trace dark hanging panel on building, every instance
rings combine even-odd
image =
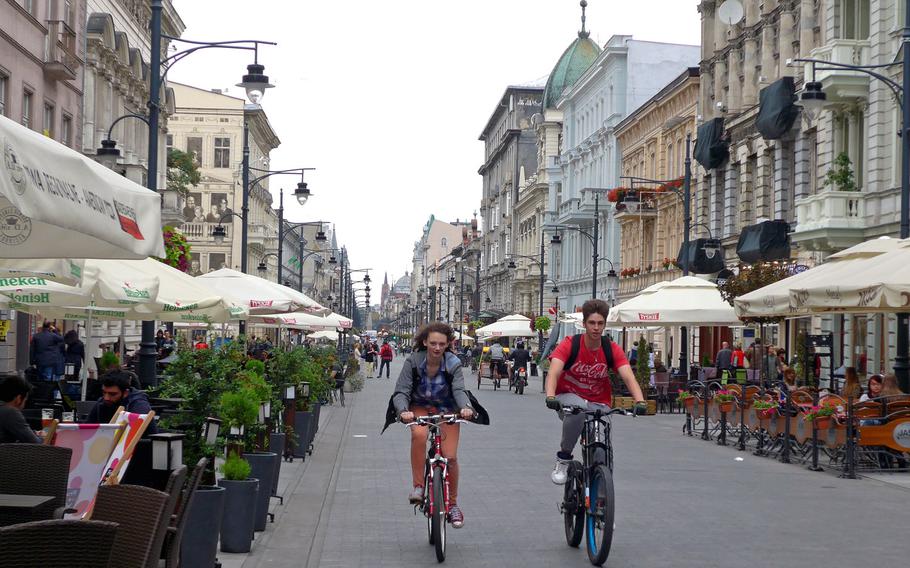
[[[792,77],[783,77],[760,91],[760,107],[756,123],[757,129],[765,140],[774,140],[782,138],[792,127],[799,114],[799,110],[794,103],[796,99],[794,81]]]
[[[715,118],[701,125],[697,131],[697,136],[694,154],[695,159],[706,169],[713,169],[719,167],[726,161],[729,156],[728,141],[723,138],[724,130],[724,118]]]
[[[715,239],[700,238],[690,241],[688,250],[689,268],[690,273],[699,274],[706,274],[719,272],[725,267],[723,251],[719,241]],[[681,267],[684,266],[686,259],[686,251],[684,242],[680,247],[677,261]]]
[[[743,228],[741,232],[737,247],[737,254],[744,263],[753,263],[765,261],[786,260],[790,258],[789,224],[782,220],[770,220]]]

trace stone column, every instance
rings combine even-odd
[[[744,77],[742,97],[743,105],[745,107],[751,106],[757,103],[757,90],[758,76],[757,68],[759,60],[758,55],[758,43],[757,38],[753,32],[747,32],[744,44],[745,55],[744,60]]]
[[[740,58],[741,48],[734,48],[729,51],[727,59],[728,78],[727,82],[729,87],[727,104],[730,110],[735,110],[744,108],[742,97],[741,83],[739,79],[741,72]]]
[[[723,200],[721,205],[723,213],[723,226],[720,234],[722,238],[733,235],[736,231],[737,195],[737,177],[739,173],[739,165],[730,163],[726,168],[723,189]]]
[[[815,13],[814,0],[800,0],[799,49],[798,54],[802,57],[807,57],[812,49],[815,47],[815,39],[814,28],[818,20],[819,15]]]
[[[795,69],[787,66],[787,60],[793,58],[795,52],[794,43],[800,41],[796,35],[795,24],[795,15],[789,8],[785,8],[780,14],[779,23],[779,76],[794,76]]]
[[[765,80],[764,84],[759,85],[760,88],[774,81],[777,75],[777,68],[773,53],[775,45],[772,25],[770,21],[763,18],[764,24],[761,30],[762,37],[761,60],[761,75]]]

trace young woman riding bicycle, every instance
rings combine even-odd
[[[423,327],[416,336],[414,351],[405,361],[397,382],[392,400],[397,415],[402,423],[414,422],[415,417],[441,413],[457,413],[464,419],[469,420],[476,414],[465,389],[461,360],[450,350],[456,334],[449,325],[437,322]],[[460,430],[460,424],[442,424],[442,454],[448,460],[450,508],[449,519],[454,528],[461,528],[464,523],[464,516],[457,504],[459,466],[457,460],[457,452]],[[412,469],[413,489],[409,495],[409,501],[414,504],[422,503],[424,492],[424,472],[428,427],[415,425],[411,430],[411,447],[410,456]]]
[[[593,299],[585,302],[582,307],[585,333],[575,339],[567,336],[553,352],[546,381],[546,406],[558,411],[563,404],[593,410],[597,408],[609,410],[612,400],[612,387],[609,374],[611,368],[618,373],[635,401],[635,413],[644,413],[645,406],[644,397],[621,347],[602,336],[610,307],[603,300]],[[555,484],[566,483],[568,466],[572,459],[572,452],[578,441],[584,426],[585,414],[560,414],[563,424],[560,448],[551,478]],[[610,353],[604,352],[604,347],[609,347]]]

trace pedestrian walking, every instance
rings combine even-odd
[[[379,350],[380,364],[379,371],[377,376],[381,378],[383,369],[385,369],[387,379],[390,378],[390,364],[394,356],[392,348],[389,344],[388,340],[384,340],[383,344]]]
[[[85,348],[84,344],[79,338],[77,330],[69,330],[64,337],[64,343],[66,348],[64,357],[66,365],[73,364],[72,376],[79,377],[85,357]]]
[[[363,350],[363,355],[365,363],[365,374],[367,378],[373,378],[375,367],[375,359],[377,354],[373,343],[367,338]]]

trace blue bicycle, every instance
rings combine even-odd
[[[613,458],[611,439],[611,424],[607,418],[613,414],[634,415],[622,409],[600,410],[589,410],[564,404],[561,411],[573,414],[583,413],[587,416],[581,438],[582,462],[575,460],[570,463],[564,488],[564,499],[560,506],[565,522],[565,534],[568,546],[579,547],[586,527],[587,531],[586,546],[589,559],[593,565],[600,566],[606,561],[610,551],[614,527],[615,505],[613,480],[612,476]]]

